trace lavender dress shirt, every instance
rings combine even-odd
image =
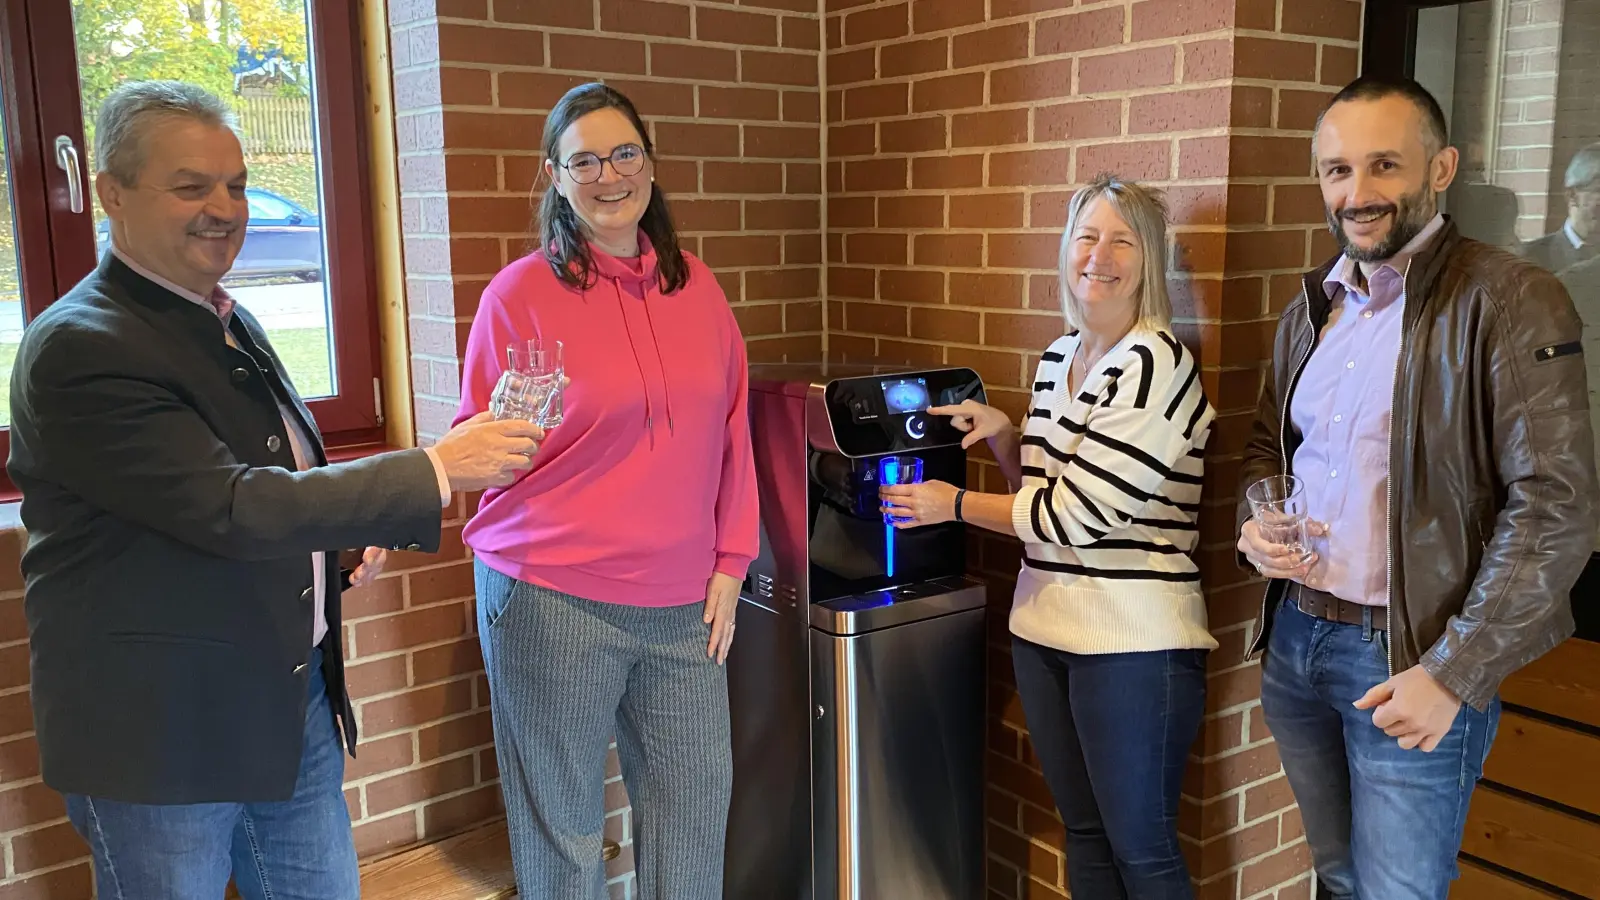
[[[1375,607],[1389,603],[1387,547],[1388,453],[1394,384],[1400,349],[1406,269],[1412,257],[1439,233],[1445,220],[1438,215],[1394,257],[1373,269],[1363,291],[1356,262],[1347,256],[1340,258],[1323,284],[1332,302],[1328,324],[1302,373],[1291,402],[1290,419],[1304,440],[1294,454],[1293,471],[1305,485],[1309,518],[1327,524],[1327,536],[1309,540],[1319,558],[1305,583],[1347,601]]]

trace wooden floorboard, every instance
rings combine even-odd
[[[362,867],[361,894],[363,900],[399,900],[413,898],[432,900],[510,900],[516,896],[515,883],[505,822],[501,820],[465,833],[409,850],[366,864]]]

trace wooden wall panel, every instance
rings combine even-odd
[[[1525,900],[1554,897],[1600,900],[1600,659],[1600,644],[1575,638],[1511,676],[1500,689],[1505,709],[1485,770],[1484,780],[1474,795],[1462,846],[1461,877],[1450,893],[1451,900]]]
[[[1462,848],[1463,852],[1554,886],[1582,895],[1591,895],[1600,885],[1600,824],[1485,786],[1475,792]]]
[[[1507,680],[1502,687],[1501,696],[1504,703],[1530,708],[1551,715],[1600,728],[1600,643],[1582,640],[1569,640],[1555,650],[1532,663]]]
[[[1467,861],[1463,860],[1460,865],[1460,878],[1454,885],[1450,894],[1450,900],[1559,900],[1559,895],[1542,890]]]

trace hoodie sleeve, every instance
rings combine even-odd
[[[460,403],[452,427],[488,409],[489,399],[504,369],[505,347],[519,337],[508,313],[508,304],[490,286],[483,291],[478,310],[473,319],[464,355],[463,368],[460,378]]]
[[[716,554],[715,571],[742,580],[759,549],[759,514],[748,410],[748,364],[745,343],[732,311],[728,309],[727,382],[730,394],[724,435],[721,476],[716,507]]]

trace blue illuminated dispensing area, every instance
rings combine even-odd
[[[922,483],[923,478],[923,461],[920,456],[884,456],[878,460],[878,483],[883,486],[891,486]],[[884,520],[885,560],[886,576],[892,580],[895,576],[895,535],[897,518],[886,513],[882,516]]]

